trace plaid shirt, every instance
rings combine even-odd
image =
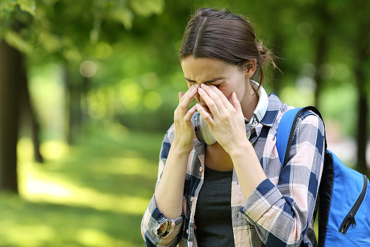
[[[235,171],[233,172],[231,200],[233,233],[235,246],[299,246],[303,239],[304,246],[316,246],[315,234],[313,230],[313,216],[319,184],[322,172],[324,157],[324,127],[322,121],[312,112],[304,113],[299,120],[289,156],[289,161],[283,169],[279,159],[276,147],[276,133],[282,115],[291,108],[281,102],[276,95],[270,94],[268,109],[262,121],[255,129],[250,138],[267,178],[255,190],[249,197],[245,199]],[[156,202],[153,196],[142,220],[141,230],[147,246],[180,246],[197,247],[194,225],[194,219],[197,199],[204,180],[204,166],[205,149],[204,145],[195,139],[193,149],[190,153],[185,181],[182,216],[176,219],[168,219],[156,208]],[[174,136],[174,127],[173,124],[166,134],[161,146],[157,185],[159,183]],[[164,223],[168,228],[163,232],[159,229]]]

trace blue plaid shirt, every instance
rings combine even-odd
[[[299,246],[302,241],[308,246],[316,246],[315,234],[313,230],[313,216],[324,160],[324,127],[321,119],[311,112],[304,113],[299,119],[298,125],[289,155],[289,161],[283,169],[279,159],[276,147],[276,133],[282,115],[291,108],[281,102],[276,95],[272,94],[269,97],[269,104],[267,112],[260,124],[256,127],[250,138],[263,169],[267,177],[248,198],[244,198],[235,170],[233,172],[231,200],[233,233],[235,246]],[[157,209],[154,195],[143,217],[141,227],[142,234],[147,246],[184,246],[193,247],[197,246],[194,217],[197,199],[204,180],[204,166],[205,147],[195,138],[193,149],[190,153],[185,182],[183,201],[182,216],[176,219],[168,219]],[[174,136],[174,124],[165,135],[160,153],[157,185],[159,183]],[[167,229],[162,232],[160,228],[164,223]]]

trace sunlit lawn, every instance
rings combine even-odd
[[[19,173],[21,198],[2,193],[0,195],[0,246],[102,246],[106,247],[115,246],[126,246],[131,247],[144,246],[140,231],[140,225],[141,217],[148,203],[153,192],[157,171],[158,154],[163,134],[127,133],[123,134],[101,135],[82,139],[77,146],[68,147],[62,142],[47,142],[42,145],[42,152],[46,159],[45,165],[32,162],[31,143],[29,139],[21,139],[18,146],[19,158]]]
[[[148,204],[153,192],[157,171],[158,154],[163,134],[152,134],[124,132],[109,132],[103,135],[94,134],[79,141],[78,145],[70,147],[59,141],[51,141],[43,143],[41,150],[46,160],[44,164],[34,163],[32,157],[32,145],[30,139],[21,139],[18,144],[20,197],[0,192],[0,246],[34,247],[43,246],[57,246],[138,247],[145,246],[140,233],[140,224],[142,215]]]

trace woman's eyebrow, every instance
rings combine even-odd
[[[214,78],[216,79],[212,79],[204,82],[205,84],[210,83],[212,83],[223,79],[221,78]],[[197,83],[196,82],[195,80],[190,80],[192,79],[184,78],[189,82]]]

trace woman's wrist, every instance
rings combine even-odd
[[[193,148],[193,145],[188,145],[178,141],[175,139],[171,145],[171,150],[173,150],[173,153],[176,153],[176,155],[189,155],[189,154]]]
[[[247,138],[245,138],[237,142],[233,142],[232,145],[227,146],[229,147],[224,147],[225,151],[232,157],[241,153],[246,153],[247,150],[255,152],[253,147]]]

